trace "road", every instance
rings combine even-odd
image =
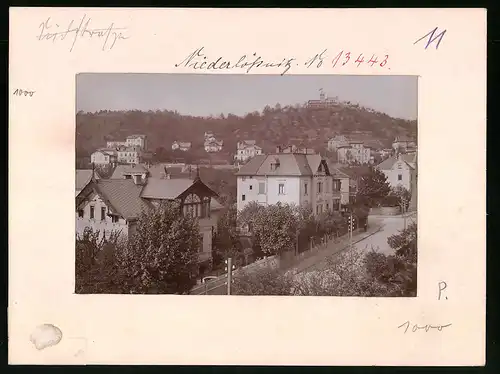
[[[394,253],[387,242],[388,237],[399,233],[404,227],[404,218],[401,216],[369,216],[369,227],[372,227],[374,232],[373,234],[368,233],[364,239],[359,239],[356,237],[363,235],[362,233],[355,235],[353,244],[357,248],[368,252],[374,249],[381,253],[388,255]],[[324,269],[327,264],[326,259],[328,255],[334,255],[348,249],[348,243],[346,242],[339,245],[332,245],[332,249],[323,252],[319,255],[308,259],[298,266],[294,268],[294,272],[306,272]],[[407,216],[407,225],[416,220],[416,214]]]
[[[369,220],[376,220],[382,228],[380,231],[357,243],[356,247],[363,250],[369,251],[374,249],[381,253],[388,255],[393,254],[393,251],[387,243],[387,238],[395,234],[404,229],[404,218],[401,216],[391,216],[387,217],[371,216]],[[416,219],[414,214],[406,219],[407,223],[407,226]]]

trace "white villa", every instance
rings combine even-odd
[[[237,171],[237,208],[240,212],[248,203],[253,201],[263,205],[275,204],[279,202],[300,205],[309,205],[316,214],[327,211],[340,209],[342,197],[342,182],[347,176],[333,171],[323,157],[318,154],[294,153],[284,153],[278,148],[276,154],[264,155],[258,155],[251,159]],[[347,184],[343,187],[348,189],[348,177]]]
[[[246,162],[257,155],[262,155],[262,148],[256,145],[255,140],[245,140],[237,143],[237,151],[235,157],[234,155],[234,159],[242,163]]]

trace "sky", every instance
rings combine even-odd
[[[83,73],[77,75],[76,88],[77,111],[92,112],[102,110],[175,110],[184,115],[203,116],[226,114],[244,115],[249,112],[260,111],[267,105],[272,106],[279,102],[282,106],[300,104],[312,99],[319,99],[320,88],[330,97],[337,96],[339,100],[352,102],[387,114],[393,117],[413,120],[417,118],[417,76],[293,75],[280,75],[186,74],[143,74],[121,73]]]

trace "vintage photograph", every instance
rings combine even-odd
[[[413,297],[417,296],[417,221],[418,169],[417,118],[418,80],[417,76],[351,75],[279,75],[81,73],[76,76],[75,286],[77,294],[134,294]]]

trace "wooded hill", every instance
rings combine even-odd
[[[274,152],[276,145],[299,144],[321,151],[325,149],[329,138],[339,134],[349,135],[353,132],[364,132],[367,141],[382,147],[389,147],[396,136],[416,136],[417,122],[393,118],[385,114],[348,103],[339,103],[336,107],[325,109],[310,109],[303,105],[281,107],[279,103],[273,108],[267,106],[260,112],[255,112],[242,116],[229,114],[216,117],[195,117],[168,110],[147,112],[135,110],[127,111],[101,111],[93,113],[79,112],[76,117],[76,141],[77,157],[88,157],[95,149],[106,146],[106,140],[123,140],[129,135],[141,133],[148,136],[149,150],[155,152],[161,147],[170,151],[172,141],[192,142],[192,153],[206,158],[226,158],[230,161],[235,152],[237,141],[253,138],[265,152]],[[224,141],[223,153],[207,155],[203,149],[204,133],[211,130],[218,139]]]

